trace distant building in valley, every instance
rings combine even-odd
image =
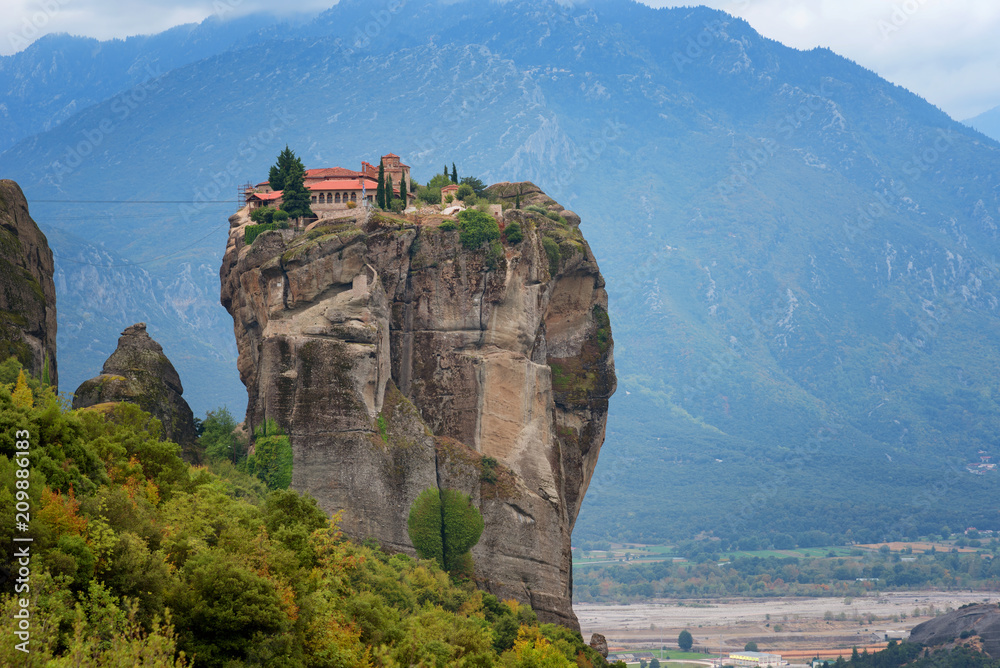
[[[730,653],[729,658],[732,664],[738,666],[750,666],[754,667],[763,666],[781,666],[781,655],[777,654],[744,651],[742,652]]]

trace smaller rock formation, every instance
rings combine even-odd
[[[57,388],[56,347],[56,298],[53,277],[54,268],[53,257],[46,238],[29,215],[27,202],[18,184],[10,180],[0,180],[0,362],[14,355],[25,369],[41,380],[47,375],[49,384]],[[47,365],[47,374],[42,371]]]
[[[161,421],[165,437],[181,445],[187,458],[193,460],[196,433],[191,409],[182,397],[183,389],[179,376],[160,345],[147,334],[145,323],[138,323],[125,329],[118,342],[117,348],[104,364],[101,375],[81,383],[74,394],[73,408],[83,408],[100,404],[124,402],[134,403]]]
[[[918,625],[912,629],[908,641],[933,648],[951,649],[958,646],[967,646],[987,654],[994,659],[1000,658],[1000,607],[995,603],[966,606]]]
[[[593,633],[589,645],[600,654],[603,658],[607,659],[609,651],[606,638],[603,634]]]

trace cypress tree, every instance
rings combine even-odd
[[[458,178],[457,169],[454,162],[453,162],[452,166],[451,179],[454,184],[458,184]]]
[[[519,192],[516,196],[515,205],[515,209],[519,209],[521,208],[520,203],[520,196]]]
[[[280,153],[277,159],[277,163],[270,168],[269,175],[269,184],[272,189],[276,191],[284,190],[286,181],[293,167],[298,166],[304,173],[304,166],[300,159],[286,145],[285,149]]]
[[[385,185],[384,163],[380,162],[377,184],[376,199],[376,206],[383,209],[386,209]]]
[[[385,208],[390,208],[394,197],[392,177],[389,175],[386,180],[385,192],[386,206]]]
[[[291,218],[298,218],[314,215],[310,206],[310,195],[304,185],[304,171],[300,161],[293,163],[284,184],[282,199],[282,210],[288,213]]]
[[[449,171],[447,165],[445,165],[443,172],[444,176],[449,177]]]

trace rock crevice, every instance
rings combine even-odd
[[[616,387],[604,280],[573,216],[530,184],[500,184],[498,194],[513,201],[520,185],[523,205],[540,204],[554,215],[508,209],[503,222],[522,225],[524,241],[504,244],[502,257],[490,259],[488,249],[464,250],[457,231],[441,231],[436,223],[373,215],[367,219],[326,222],[303,234],[281,231],[265,232],[248,247],[243,240],[247,212],[232,216],[230,238],[221,270],[222,302],[234,319],[241,377],[248,389],[248,426],[274,418],[290,436],[294,455],[293,488],[312,494],[327,511],[343,510],[342,529],[357,540],[373,536],[389,549],[415,554],[406,529],[410,504],[427,487],[454,488],[469,494],[484,516],[486,527],[473,553],[478,585],[497,595],[532,603],[541,619],[578,627],[572,610],[570,536],[603,441],[609,398]]]

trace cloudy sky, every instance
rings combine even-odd
[[[996,0],[707,0],[703,3],[744,18],[763,35],[797,48],[827,47],[875,71],[887,79],[916,92],[961,121],[1000,104],[1000,5]],[[273,8],[273,0],[3,0],[0,15],[0,55],[14,53],[41,34],[62,31],[105,39],[159,31],[186,22],[198,21],[222,9],[229,15]],[[334,0],[301,0],[295,3],[296,9],[317,11],[334,4]],[[676,6],[696,3],[667,0],[644,0],[652,6]]]

